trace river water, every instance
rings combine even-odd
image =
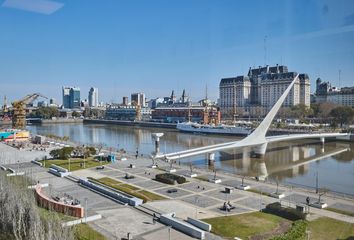
[[[215,167],[231,173],[257,177],[292,185],[300,185],[308,187],[315,187],[318,181],[317,187],[324,187],[334,191],[354,196],[354,143],[335,141],[329,141],[322,145],[319,140],[309,139],[289,142],[284,142],[269,144],[266,155],[261,159],[252,157],[248,149],[216,153],[216,160]],[[229,136],[201,135],[182,133],[170,129],[145,128],[96,124],[49,124],[47,125],[31,125],[27,128],[35,134],[52,134],[60,136],[69,136],[71,141],[93,145],[103,145],[114,150],[123,148],[128,152],[134,153],[138,148],[139,154],[150,155],[154,150],[154,144],[150,134],[163,131],[164,135],[160,142],[160,150],[167,153],[197,147],[236,140],[241,138]],[[192,164],[201,167],[210,168],[207,164],[205,155],[180,160],[182,164]],[[343,149],[350,149],[344,152],[335,154]]]

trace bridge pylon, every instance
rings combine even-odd
[[[215,162],[215,153],[213,152],[209,152],[211,153],[207,153],[207,155],[208,165],[209,165],[213,166]]]
[[[267,142],[262,144],[261,144],[254,147],[252,147],[252,150],[255,155],[255,157],[260,158],[264,157],[264,156],[266,153],[268,143]]]

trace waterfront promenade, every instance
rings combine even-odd
[[[188,182],[184,184],[171,186],[153,180],[156,174],[164,172],[163,169],[168,169],[170,165],[162,161],[158,161],[159,169],[150,168],[152,161],[147,158],[128,156],[127,160],[109,164],[102,170],[96,170],[95,168],[80,170],[73,173],[76,177],[90,177],[99,178],[106,177],[150,191],[165,197],[167,200],[149,202],[144,204],[144,208],[151,209],[160,213],[176,212],[177,217],[184,219],[191,217],[199,219],[258,211],[268,204],[279,200],[259,193],[272,193],[276,191],[275,183],[264,183],[248,178],[243,181],[257,192],[235,190],[230,194],[223,193],[226,186],[237,187],[241,182],[241,177],[217,171],[217,178],[222,180],[221,184],[216,184],[193,178],[188,178]],[[1,143],[0,146],[3,153],[13,154],[22,162],[6,162],[6,158],[11,155],[0,155],[0,164],[23,171],[36,182],[49,183],[50,187],[46,190],[48,195],[68,194],[78,199],[83,204],[87,201],[88,216],[101,213],[103,218],[89,224],[110,238],[126,237],[128,232],[138,239],[150,239],[165,234],[167,239],[168,229],[160,223],[152,224],[151,216],[135,208],[118,204],[86,189],[67,179],[56,177],[48,173],[46,169],[30,163],[31,158],[44,154],[39,151],[18,150]],[[279,186],[279,192],[285,193],[285,197],[279,201],[286,206],[304,205],[308,195],[313,203],[318,197],[312,190],[297,188],[287,186]],[[330,194],[322,197],[323,201],[327,203],[329,207],[349,212],[354,213],[354,200],[350,198],[345,198]],[[354,218],[349,216],[326,210],[310,208],[310,220],[321,216],[325,216],[354,224]],[[210,171],[203,169],[194,169],[193,172],[205,179],[213,178],[214,174]],[[176,174],[185,175],[190,172],[189,167],[175,164]],[[221,211],[223,203],[229,201],[236,208],[230,212]],[[172,229],[172,239],[189,239],[191,238]],[[124,179],[126,173],[133,175],[134,179]],[[215,235],[209,234],[206,239],[218,239]],[[177,192],[168,193],[170,189],[176,189]],[[129,168],[130,164],[134,164],[136,168]]]

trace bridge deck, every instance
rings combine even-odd
[[[241,140],[239,141],[235,141],[224,143],[206,146],[187,150],[180,151],[173,153],[164,154],[156,156],[156,158],[164,158],[169,160],[173,160],[197,155],[203,154],[220,151],[230,149],[236,149],[246,147],[250,147],[258,145],[260,143],[253,143],[255,144],[244,142]],[[286,141],[303,139],[320,138],[329,138],[346,137],[350,135],[347,133],[310,133],[308,134],[300,134],[286,135],[272,136],[266,137],[266,143],[270,143],[282,141]]]
[[[257,154],[265,154],[266,149],[268,142],[273,142],[291,140],[301,139],[308,138],[317,138],[340,137],[344,137],[350,134],[336,133],[329,133],[311,134],[313,133],[306,134],[286,135],[270,137],[266,137],[266,133],[268,130],[281,106],[297,80],[299,76],[298,74],[289,85],[274,105],[266,116],[259,125],[252,133],[242,140],[208,146],[187,150],[166,154],[161,154],[153,157],[156,159],[161,159],[172,160],[201,154],[210,153],[223,150],[230,149],[234,149],[248,147],[254,147],[255,151],[257,148]]]

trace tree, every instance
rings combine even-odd
[[[53,159],[58,159],[59,157],[59,153],[60,149],[53,149],[55,150],[51,150],[49,154],[50,154],[50,157],[51,155]]]
[[[69,240],[74,240],[74,235],[71,228],[63,227],[61,224],[61,219],[55,214],[41,214],[41,210],[37,206],[33,189],[28,189],[28,185],[33,183],[27,177],[20,178],[16,178],[16,181],[12,181],[0,172],[0,239],[29,240],[45,239],[50,240],[64,239]]]
[[[326,188],[320,188],[318,191],[318,197],[319,195],[318,202],[319,203],[321,203],[321,197],[326,194],[329,190]]]
[[[93,147],[86,147],[86,148],[88,151],[90,155],[95,155],[96,153],[96,149]]]
[[[30,114],[30,117],[33,117],[46,119],[50,119],[54,117],[58,117],[59,116],[59,112],[57,108],[55,107],[40,107],[34,112]]]
[[[95,118],[100,118],[104,117],[105,113],[105,110],[99,109],[91,109],[90,112],[90,117]]]
[[[61,149],[55,149],[50,152],[50,155],[55,159],[62,159],[66,160],[70,158],[72,151],[73,153],[74,148],[72,147],[65,147]]]
[[[292,112],[290,108],[288,107],[282,107],[278,112],[278,116],[283,119],[288,119],[286,118],[292,117]]]
[[[298,104],[292,107],[291,106],[291,110],[294,118],[295,117],[301,119],[303,119],[308,116],[312,114],[313,114],[313,112],[311,108],[303,104]]]
[[[83,110],[83,115],[86,119],[87,118],[91,116],[91,111],[89,107],[85,107],[84,112]]]
[[[335,108],[339,106],[338,105],[331,103],[321,103],[320,105],[319,103],[317,115],[316,117],[320,118],[324,120],[325,120],[330,116],[330,112]]]
[[[334,125],[337,125],[339,122],[341,129],[343,125],[344,124],[348,124],[352,122],[354,115],[354,111],[351,107],[347,106],[340,106],[331,110],[330,115],[332,118],[333,116],[333,121]]]
[[[60,159],[64,159],[66,160],[70,158],[72,151],[73,153],[74,148],[72,147],[65,147],[61,149],[59,156]]]
[[[75,111],[72,112],[72,117],[81,117],[81,114],[79,112]]]

